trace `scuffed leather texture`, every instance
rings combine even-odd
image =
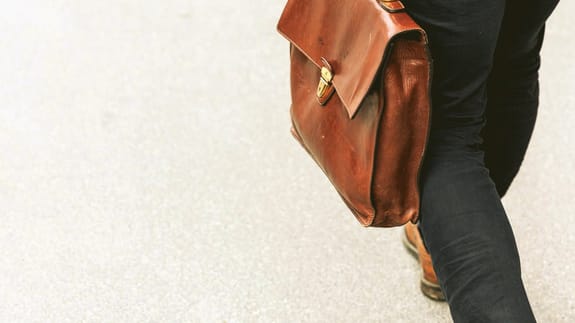
[[[425,32],[404,12],[388,13],[374,0],[289,0],[278,24],[278,31],[291,42],[291,114],[293,126],[292,132],[325,173],[348,206],[363,226],[389,227],[417,221],[419,210],[418,176],[428,135],[431,110],[429,96],[431,65]],[[321,57],[327,58],[335,75],[333,81],[336,92],[324,107],[320,105],[315,96],[320,75]]]

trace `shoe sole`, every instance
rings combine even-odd
[[[423,269],[421,272],[420,287],[423,294],[429,298],[436,301],[446,301],[445,297],[441,289],[440,285],[434,283],[427,280],[423,277]],[[419,264],[419,254],[416,246],[411,243],[407,237],[407,235],[403,231],[402,240],[403,244],[407,250],[417,261]]]

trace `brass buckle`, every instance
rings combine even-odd
[[[326,59],[322,57],[321,59],[324,66],[321,69],[320,79],[319,82],[316,93],[317,99],[320,105],[325,105],[329,100],[335,91],[332,83],[334,75],[333,71],[330,64]]]

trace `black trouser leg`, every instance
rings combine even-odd
[[[435,270],[450,307],[451,314],[455,322],[489,322],[524,323],[535,322],[521,278],[520,261],[513,233],[495,187],[483,162],[483,155],[479,153],[470,153],[456,158],[442,154],[428,155],[422,181],[422,214],[419,226],[426,245],[431,255]]]
[[[484,142],[482,147],[485,152],[485,161],[501,198],[505,195],[512,181],[518,172],[529,144],[536,120],[539,101],[539,91],[538,72],[540,65],[540,51],[544,36],[545,21],[557,4],[558,0],[539,1],[535,4],[528,1],[508,0],[502,26],[495,53],[493,69],[488,80],[488,102],[486,112],[487,122],[485,128],[481,131]]]
[[[452,1],[448,0],[404,0],[407,10],[428,33],[434,65],[432,96],[433,119],[428,148],[421,175],[421,216],[420,229],[425,243],[431,255],[437,275],[448,300],[454,322],[536,322],[521,280],[520,261],[513,233],[500,198],[516,172],[523,157],[533,127],[535,106],[533,99],[526,100],[520,93],[528,90],[531,96],[537,98],[538,92],[534,87],[537,78],[533,73],[519,74],[538,69],[538,60],[517,69],[500,62],[514,59],[523,49],[532,53],[539,50],[527,50],[530,46],[520,39],[529,40],[540,46],[542,27],[534,29],[533,34],[513,38],[513,33],[521,29],[514,25],[509,17],[524,15],[522,10],[512,12],[509,8],[513,1],[483,0]],[[513,158],[498,155],[498,134],[499,126],[507,120],[516,120],[514,112],[523,107],[522,99],[530,102],[519,119],[527,120],[521,131],[516,132],[505,145],[509,149],[514,149]],[[512,96],[501,87],[504,77],[511,77],[523,83]],[[523,21],[522,24],[542,26],[546,16],[542,15],[542,21]],[[506,36],[512,42],[501,45]],[[486,119],[491,128],[483,129]],[[489,139],[482,142],[482,131]],[[538,1],[536,7],[541,8],[540,4],[547,1]]]

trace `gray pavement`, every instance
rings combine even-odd
[[[447,305],[423,298],[418,289],[419,267],[400,245],[400,228],[377,229],[360,227],[319,170],[289,134],[288,44],[274,30],[284,2],[246,1],[26,0],[3,3],[0,13],[0,263],[0,322],[451,322]],[[516,234],[526,287],[539,322],[575,322],[575,223],[575,171],[575,93],[575,46],[572,41],[574,2],[564,0],[548,24],[542,71],[542,104],[534,136],[522,169],[504,202]]]

